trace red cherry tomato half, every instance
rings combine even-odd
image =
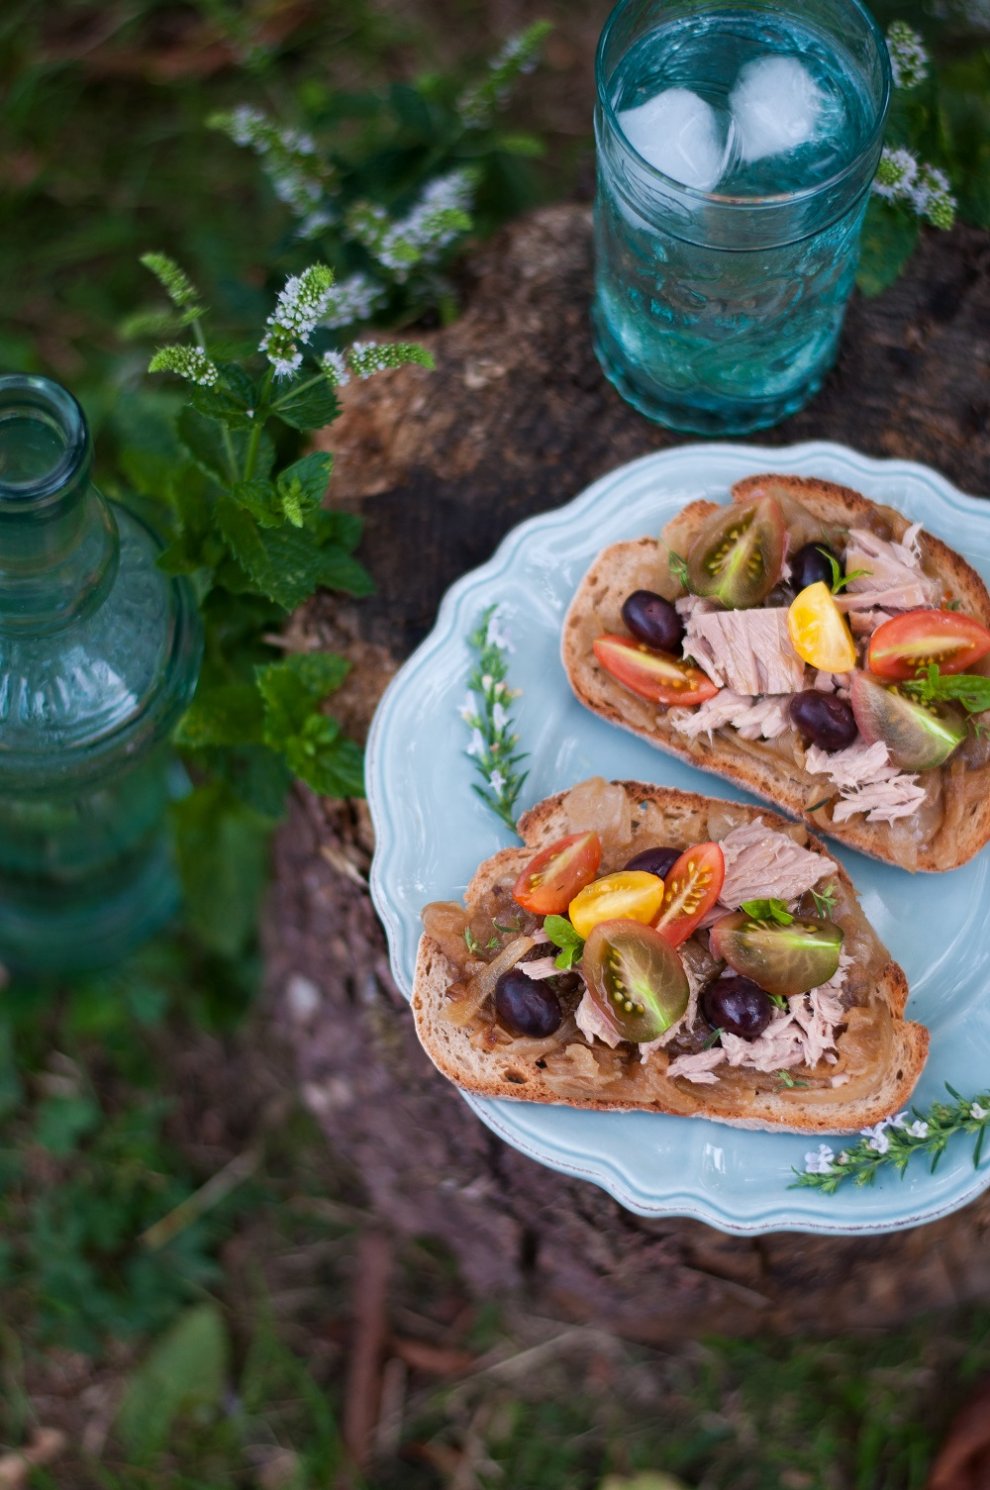
[[[592,831],[571,835],[548,846],[538,853],[516,880],[511,892],[517,903],[534,914],[542,916],[565,913],[571,900],[595,878],[601,859],[602,847],[598,834]]]
[[[972,617],[948,610],[916,610],[893,618],[881,624],[871,636],[868,648],[868,669],[877,676],[892,680],[904,680],[912,678],[931,663],[936,663],[942,673],[953,674],[963,672],[990,652],[990,630]]]
[[[678,947],[690,936],[717,900],[724,882],[725,866],[722,849],[717,843],[709,842],[692,847],[680,856],[664,880],[664,896],[660,911],[652,925],[672,947]]]
[[[719,688],[699,669],[669,654],[649,647],[628,637],[607,634],[593,641],[595,655],[602,667],[621,684],[638,695],[652,701],[668,705],[690,706],[698,704],[718,694]]]

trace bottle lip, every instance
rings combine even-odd
[[[48,422],[56,427],[63,441],[63,448],[49,470],[40,476],[21,482],[6,480],[0,464],[0,512],[4,505],[15,506],[21,511],[34,510],[49,505],[70,483],[77,484],[88,470],[91,457],[91,448],[88,428],[83,410],[74,396],[55,381],[39,375],[13,374],[0,376],[0,430],[5,419],[20,411],[33,409],[46,416]]]
[[[892,89],[892,74],[885,36],[862,0],[845,0],[850,12],[864,27],[876,50],[881,76],[881,95],[877,103],[873,126],[861,147],[828,178],[787,193],[745,196],[706,191],[681,183],[650,164],[628,140],[622,130],[611,96],[611,76],[606,74],[606,51],[619,22],[641,0],[617,0],[600,34],[595,57],[595,81],[598,106],[610,132],[626,155],[632,159],[645,180],[653,180],[675,198],[733,211],[744,209],[758,212],[793,207],[837,188],[868,166],[871,156],[879,155]]]

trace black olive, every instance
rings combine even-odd
[[[806,742],[816,745],[829,753],[849,747],[857,738],[858,729],[852,708],[849,702],[833,694],[827,694],[814,690],[807,690],[791,697],[789,711],[792,720]]]
[[[740,976],[724,976],[709,984],[701,993],[700,1004],[702,1015],[710,1026],[748,1040],[755,1039],[769,1024],[773,1014],[774,1006],[769,994],[750,979]]]
[[[496,1016],[501,1024],[512,1034],[539,1038],[551,1035],[560,1027],[563,1017],[558,996],[541,980],[534,980],[514,967],[502,975],[496,983],[494,998]]]
[[[841,561],[826,544],[813,542],[805,545],[795,553],[790,560],[791,570],[790,582],[797,592],[814,583],[823,581],[831,588],[832,580],[832,567],[826,554],[834,558],[841,574]]]
[[[655,847],[646,850],[637,855],[624,866],[624,870],[644,871],[665,878],[683,851],[677,848]]]
[[[633,591],[626,599],[621,612],[623,621],[635,639],[651,647],[679,657],[685,630],[684,625],[673,604],[658,594],[645,590]]]

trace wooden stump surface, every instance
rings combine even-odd
[[[723,1236],[698,1222],[638,1219],[592,1185],[558,1175],[517,1154],[484,1128],[418,1049],[408,1008],[390,978],[385,943],[366,889],[373,838],[364,804],[329,803],[301,793],[276,844],[276,874],[266,927],[271,987],[281,1026],[295,1050],[300,1088],[337,1154],[355,1167],[382,1219],[404,1234],[432,1236],[448,1247],[477,1294],[528,1289],[544,1306],[656,1341],[700,1332],[796,1327],[818,1332],[876,1326],[925,1310],[990,1295],[990,1195],[942,1222],[894,1236],[844,1239],[778,1234],[754,1239]],[[365,519],[364,556],[379,586],[376,598],[355,605],[322,595],[293,619],[291,644],[342,648],[356,665],[334,711],[360,736],[389,676],[432,626],[439,600],[453,579],[487,559],[503,535],[523,519],[558,505],[622,461],[681,442],[629,410],[604,381],[590,347],[587,312],[591,281],[590,220],[583,207],[562,205],[521,220],[475,256],[465,280],[465,311],[455,325],[425,337],[437,360],[436,372],[402,371],[346,390],[343,416],[326,434],[336,459],[332,499]],[[949,235],[929,233],[908,272],[886,296],[850,306],[839,362],[811,407],[755,440],[773,445],[824,437],[872,454],[927,461],[968,492],[990,491],[990,236],[959,228]]]

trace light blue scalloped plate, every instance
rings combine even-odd
[[[731,799],[748,800],[720,779],[695,770],[586,712],[573,699],[559,660],[559,632],[571,595],[598,550],[611,542],[657,532],[672,515],[696,497],[724,500],[731,482],[768,469],[839,481],[900,509],[957,548],[990,582],[990,507],[959,492],[935,472],[914,463],[873,460],[834,444],[813,442],[780,449],[719,444],[687,445],[640,459],[610,473],[562,508],[527,521],[507,536],[490,562],[456,582],[443,601],[434,631],[393,680],[375,717],[367,754],[368,795],[377,835],[371,892],[387,932],[395,981],[410,996],[422,906],[430,900],[460,898],[478,862],[513,840],[474,795],[465,728],[458,716],[470,660],[466,638],[486,605],[503,603],[516,649],[510,660],[519,734],[531,758],[521,808],[593,774],[653,781]],[[904,1179],[889,1174],[872,1188],[841,1190],[832,1197],[788,1187],[811,1144],[800,1136],[739,1131],[713,1122],[641,1113],[609,1113],[465,1097],[478,1117],[509,1144],[550,1167],[598,1183],[629,1209],[645,1216],[687,1216],[740,1235],[783,1230],[840,1234],[894,1231],[930,1221],[966,1204],[990,1185],[990,1162],[976,1171],[965,1139],[951,1145],[934,1176],[923,1159],[913,1161]],[[990,854],[949,874],[914,876],[843,849],[836,851],[858,887],[864,909],[911,983],[910,1014],[932,1030],[931,1055],[914,1100],[922,1108],[943,1095],[946,1080],[964,1093],[986,1090],[990,1067]]]

